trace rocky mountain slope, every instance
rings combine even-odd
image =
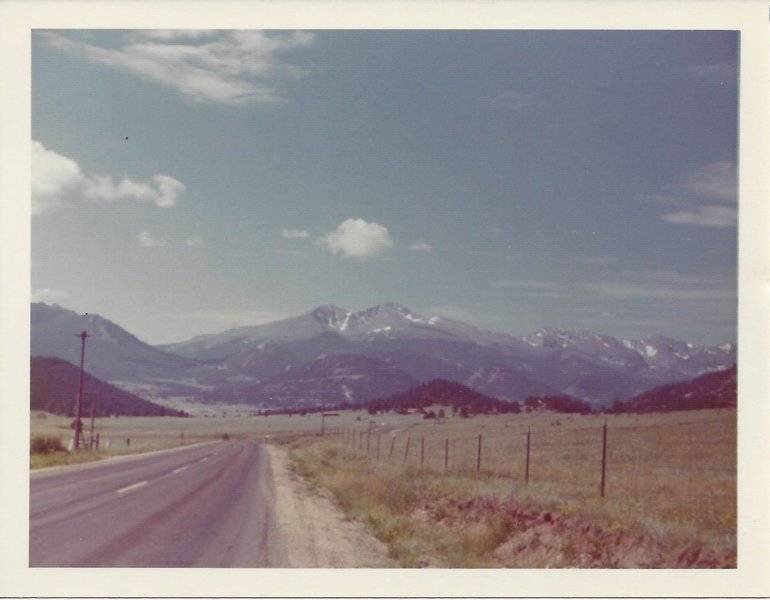
[[[495,398],[522,401],[530,396],[565,394],[601,405],[632,396],[659,385],[687,379],[734,364],[736,348],[731,344],[711,348],[659,336],[642,340],[623,340],[590,332],[543,329],[523,337],[487,331],[437,315],[423,316],[399,304],[387,303],[356,312],[333,306],[321,306],[303,315],[263,325],[236,328],[218,334],[198,336],[184,342],[154,347],[145,344],[112,322],[94,315],[83,317],[58,306],[32,305],[32,353],[54,355],[77,364],[80,341],[73,335],[84,328],[95,335],[88,341],[87,368],[98,376],[148,398],[187,397],[199,400],[249,403],[266,407],[348,400],[358,402],[400,391],[413,384],[435,379],[454,380]]]

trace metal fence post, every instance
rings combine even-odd
[[[405,448],[403,460],[402,464],[405,465],[408,457],[408,454],[410,446],[411,436],[408,436]]]
[[[447,438],[446,437],[445,442],[444,471],[448,473],[449,459],[449,439]]]
[[[601,488],[601,497],[605,497],[606,471],[606,463],[607,441],[607,424],[606,419],[603,426],[602,441],[602,455]]]
[[[526,438],[526,444],[525,467],[525,485],[528,485],[529,481],[530,461],[530,448],[531,428],[528,427]]]
[[[424,467],[425,445],[425,440],[424,436],[421,436],[421,443],[420,464],[420,470],[422,471]]]
[[[476,466],[476,473],[478,477],[480,474],[481,463],[482,441],[482,436],[480,433],[478,436],[477,463]]]

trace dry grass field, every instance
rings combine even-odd
[[[299,472],[333,491],[348,513],[369,523],[380,537],[389,544],[394,558],[407,566],[434,564],[449,566],[618,566],[689,567],[735,566],[736,499],[736,426],[734,409],[644,415],[609,415],[607,422],[606,496],[600,497],[603,417],[541,413],[451,418],[441,425],[412,416],[376,416],[370,425],[362,422],[331,439],[294,441],[292,453]],[[530,482],[525,484],[526,431],[531,429]],[[476,473],[479,433],[482,437],[480,471]]]
[[[406,566],[613,567],[735,567],[736,551],[736,410],[719,409],[648,415],[609,415],[607,419],[606,496],[600,497],[603,416],[558,414],[546,412],[448,418],[439,423],[416,414],[371,414],[348,410],[326,420],[323,438],[320,415],[164,418],[132,417],[96,419],[101,441],[100,451],[31,456],[31,468],[70,463],[230,437],[256,439],[288,445],[294,468],[312,483],[330,490],[347,516],[362,521],[387,545],[395,564]],[[65,446],[72,435],[69,418],[32,414],[31,436],[59,436]],[[529,483],[525,482],[526,431],[530,431]],[[482,435],[480,469],[477,473],[478,435]]]
[[[145,452],[218,439],[226,435],[233,438],[260,438],[269,439],[273,436],[304,434],[315,431],[320,432],[320,417],[316,415],[303,417],[297,416],[274,415],[270,417],[191,417],[187,418],[167,417],[116,417],[95,419],[95,431],[100,434],[100,451],[61,452],[50,454],[31,454],[30,465],[32,469],[104,459],[112,456]],[[73,436],[73,431],[70,427],[71,418],[36,412],[31,415],[30,439],[40,436],[58,437],[66,448]],[[90,421],[84,419],[84,437],[88,441]]]

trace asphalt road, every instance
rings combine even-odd
[[[285,549],[276,525],[271,471],[267,452],[254,442],[230,441],[191,447],[175,451],[108,461],[32,474],[30,481],[30,567],[286,567]]]

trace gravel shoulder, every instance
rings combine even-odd
[[[271,459],[275,493],[275,511],[280,532],[284,539],[290,567],[315,568],[387,567],[394,565],[387,557],[387,547],[371,535],[363,524],[348,520],[335,505],[330,493],[315,488],[291,469],[287,453],[284,449],[273,445],[265,445]]]

